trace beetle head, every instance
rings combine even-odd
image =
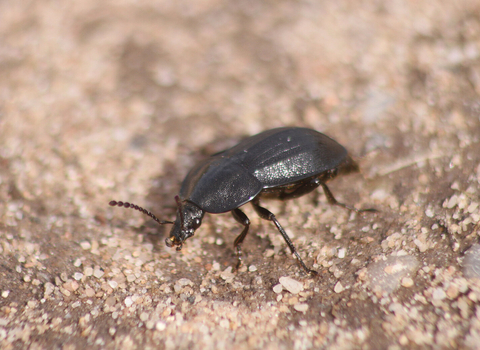
[[[175,222],[170,221],[160,220],[153,214],[147,210],[132,203],[119,201],[112,201],[108,203],[112,206],[116,206],[134,209],[140,211],[154,219],[158,223],[162,225],[165,224],[174,224],[170,233],[170,237],[165,240],[167,247],[177,246],[176,250],[181,250],[184,241],[193,235],[195,230],[201,225],[201,221],[205,212],[196,205],[191,202],[187,201],[182,202],[177,195],[175,199],[177,203],[177,217]]]
[[[204,211],[194,204],[188,201],[181,202],[178,196],[175,197],[177,203],[177,216],[168,238],[166,238],[165,242],[168,247],[177,246],[176,250],[181,250],[184,241],[193,235],[195,231],[201,224],[202,219],[204,215]]]

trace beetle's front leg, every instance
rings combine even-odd
[[[238,262],[236,268],[237,269],[241,266],[242,262],[242,254],[241,245],[247,234],[249,229],[250,221],[246,214],[241,211],[240,209],[236,208],[231,211],[233,216],[238,223],[243,224],[244,228],[240,235],[235,239],[234,244],[234,248],[236,248],[237,256],[238,258]]]
[[[279,231],[283,237],[291,251],[291,253],[295,255],[298,261],[306,272],[314,275],[318,274],[318,272],[308,268],[301,258],[292,242],[283,228],[278,221],[273,213],[262,207],[256,202],[252,200],[252,204],[255,210],[261,218],[266,220],[273,221]]]

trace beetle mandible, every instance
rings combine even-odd
[[[118,201],[110,201],[110,205],[136,209],[151,217],[160,224],[173,224],[169,237],[165,241],[168,247],[176,246],[179,251],[186,239],[191,237],[200,226],[205,213],[217,214],[230,211],[237,222],[245,227],[233,243],[238,255],[238,267],[241,263],[242,252],[241,245],[249,230],[250,220],[239,207],[249,202],[261,218],[272,221],[303,268],[308,273],[316,275],[316,271],[309,269],[301,258],[289,237],[273,213],[260,205],[260,197],[276,198],[282,200],[297,198],[311,192],[321,185],[329,203],[358,212],[376,212],[375,208],[360,210],[337,201],[325,183],[338,175],[360,171],[357,163],[351,159],[344,147],[329,137],[312,129],[295,127],[283,127],[268,130],[248,138],[231,148],[215,154],[194,166],[183,181],[180,192],[175,198],[177,204],[176,221],[161,221],[150,212],[134,204]]]

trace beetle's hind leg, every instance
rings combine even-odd
[[[238,223],[243,224],[244,228],[240,235],[235,239],[234,244],[234,248],[236,248],[237,255],[238,259],[238,262],[236,268],[237,270],[242,264],[242,254],[241,245],[247,234],[249,229],[250,221],[246,214],[241,211],[240,209],[236,208],[231,211],[233,216]]]
[[[287,234],[276,218],[275,215],[268,210],[262,207],[256,202],[252,200],[252,204],[255,210],[261,218],[266,220],[273,221],[279,231],[283,237],[291,251],[291,253],[295,255],[298,261],[304,270],[309,274],[314,274],[314,275],[318,274],[317,272],[308,268],[301,258],[292,242]]]
[[[373,208],[363,209],[358,209],[354,207],[338,202],[333,195],[325,183],[319,183],[322,187],[328,201],[331,205],[336,205],[352,211],[354,211],[358,213],[367,212],[377,212],[379,211]]]

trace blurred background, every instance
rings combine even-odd
[[[474,0],[446,1],[190,1],[74,1],[0,1],[0,324],[1,348],[79,348],[88,345],[98,348],[298,348],[352,348],[451,347],[474,348],[480,343],[479,227],[480,137],[480,3]],[[185,175],[195,162],[260,131],[281,126],[306,126],[325,133],[344,145],[359,163],[363,173],[335,180],[330,187],[338,199],[360,208],[375,206],[380,214],[356,216],[328,206],[323,194],[281,204],[276,202],[265,204],[286,228],[307,264],[322,272],[318,279],[303,275],[274,226],[257,218],[250,207],[244,209],[252,220],[251,232],[244,245],[246,268],[233,275],[230,267],[236,263],[232,244],[241,227],[228,215],[208,215],[193,239],[178,253],[162,246],[168,228],[159,228],[139,213],[108,208],[109,199],[132,201],[151,210],[162,219],[171,220],[175,212],[174,198]],[[283,275],[301,282],[302,292],[274,289]]]

